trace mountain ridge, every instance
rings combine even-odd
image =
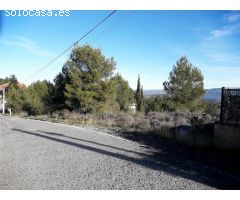
[[[207,100],[216,101],[220,101],[221,97],[221,88],[212,88],[210,89],[205,89],[206,92],[205,93],[203,97],[203,99]],[[158,90],[152,89],[154,90],[144,90],[143,92],[144,96],[150,97],[151,96],[162,96],[166,94],[167,93],[163,90]]]

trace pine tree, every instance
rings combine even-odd
[[[46,80],[42,81],[38,81],[31,84],[25,91],[25,96],[24,94],[25,99],[24,110],[28,112],[28,114],[34,115],[41,114],[46,114],[52,111],[53,103],[54,88],[53,84]]]
[[[60,106],[64,106],[63,105],[71,110],[78,111],[81,113],[92,113],[101,112],[105,110],[109,110],[108,111],[117,109],[116,97],[116,93],[110,80],[111,77],[115,68],[116,64],[113,58],[107,59],[102,53],[101,49],[95,49],[87,45],[75,47],[71,53],[70,57],[63,67],[61,73],[57,75],[54,81],[56,90],[56,99],[59,98],[58,102]]]
[[[202,75],[200,70],[192,65],[188,60],[186,56],[182,56],[177,62],[175,66],[174,64],[172,71],[170,73],[169,77],[169,81],[166,81],[163,83],[164,89],[168,95],[168,97],[172,100],[175,105],[176,109],[187,110],[196,110],[200,107],[201,103],[201,98],[204,94],[204,90],[203,75]]]
[[[134,93],[132,89],[130,87],[128,83],[128,81],[124,80],[120,74],[118,73],[113,77],[111,79],[112,84],[113,82],[113,86],[116,90],[116,94],[117,94],[116,98],[116,102],[117,102],[121,111],[128,111],[130,106],[134,101]]]
[[[11,108],[15,113],[20,113],[23,109],[25,102],[25,88],[18,88],[11,84],[7,91],[6,96],[7,103],[7,107]]]

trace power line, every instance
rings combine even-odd
[[[127,15],[122,17],[121,20],[118,21],[114,23],[110,26],[105,29],[104,30],[103,32],[97,35],[94,39],[89,42],[89,43],[93,43],[102,38],[105,34],[109,32],[118,26],[125,21],[132,15],[137,11],[129,11]]]
[[[95,42],[103,37],[109,32],[111,31],[125,21],[132,15],[137,12],[136,10],[132,10],[128,12],[116,20],[116,21],[106,28],[95,37],[91,40],[89,41],[91,42],[86,42],[90,44],[96,43]],[[77,45],[77,43],[74,43],[74,45]]]
[[[73,47],[80,41],[84,38],[94,30],[105,21],[110,17],[117,11],[115,10],[111,12],[111,13],[98,23],[90,30],[79,39],[76,41],[69,47],[55,58],[47,64],[41,68],[36,72],[32,75],[27,78],[27,80],[29,80],[38,74],[43,70],[49,66],[53,63],[59,58],[63,55]]]

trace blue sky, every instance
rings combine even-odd
[[[129,11],[117,11],[114,15],[97,29],[80,42],[80,45],[87,43],[95,47],[100,47],[106,57],[114,57],[117,62],[117,69],[128,82],[132,88],[136,88],[137,77],[140,73],[142,85],[146,89],[162,89],[162,83],[168,79],[169,73],[176,62],[182,55],[186,55],[191,63],[200,69],[204,76],[205,88],[213,88],[225,86],[232,87],[239,86],[240,82],[240,11],[137,11],[133,13]],[[112,11],[71,11],[70,16],[60,17],[35,17],[27,16],[16,17],[5,16],[5,10],[1,12],[0,52],[0,78],[15,74],[20,82],[29,84],[37,80],[42,80],[47,79],[52,81],[56,74],[60,72],[63,64],[71,52],[69,52],[53,64],[33,78],[29,79],[29,77],[54,58],[94,26],[98,22]]]

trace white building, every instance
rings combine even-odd
[[[10,83],[7,83],[0,85],[0,109],[4,115],[5,113],[5,108],[6,110],[5,104],[6,106],[5,92],[8,87],[9,87]]]
[[[130,105],[129,108],[131,112],[136,113],[136,104],[134,103]]]

